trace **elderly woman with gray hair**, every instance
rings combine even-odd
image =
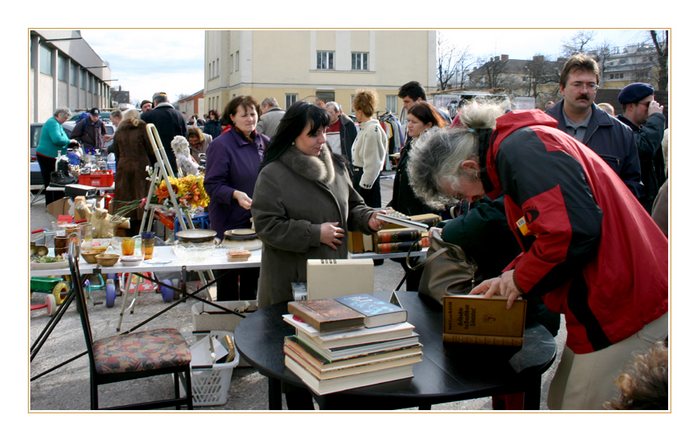
[[[409,174],[416,195],[437,204],[452,199],[475,201],[485,195],[493,197],[503,194],[507,223],[523,250],[499,276],[482,282],[471,292],[489,297],[500,295],[507,298],[506,309],[519,297],[542,297],[548,309],[566,315],[567,343],[549,392],[549,409],[599,409],[616,394],[614,381],[633,353],[646,351],[653,343],[664,339],[668,332],[668,241],[624,183],[599,156],[572,137],[557,129],[558,121],[539,110],[512,111],[501,116],[502,110],[489,104],[465,108],[462,120],[469,129],[440,130],[415,145],[409,164]]]

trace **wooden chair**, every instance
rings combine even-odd
[[[90,366],[90,389],[91,409],[99,409],[98,396],[98,386],[106,384],[166,374],[172,374],[174,382],[174,398],[117,406],[108,409],[149,409],[170,407],[174,406],[178,409],[184,405],[189,409],[193,408],[192,388],[190,370],[191,355],[186,341],[177,329],[158,329],[117,335],[97,340],[93,340],[86,301],[82,287],[77,256],[70,250],[69,263],[74,292],[86,342]],[[183,386],[185,391],[184,398],[180,393],[180,376],[184,378]]]

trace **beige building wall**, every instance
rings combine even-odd
[[[379,98],[378,112],[390,110],[398,114],[401,110],[401,101],[397,96],[398,88],[410,80],[420,81],[429,92],[436,89],[435,74],[436,56],[435,31],[333,30],[248,30],[244,31],[207,31],[205,40],[206,56],[205,106],[212,106],[221,111],[235,95],[253,95],[259,102],[266,97],[275,97],[283,109],[297,100],[314,100],[316,96],[328,96],[339,102],[347,113],[352,113],[351,100],[357,89],[375,89]],[[333,52],[333,69],[317,69],[317,51]],[[367,53],[366,69],[352,69],[353,52]]]

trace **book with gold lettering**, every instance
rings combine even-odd
[[[515,301],[512,307],[506,311],[506,297],[485,298],[480,295],[451,295],[443,297],[443,341],[450,343],[514,346],[522,346],[525,323],[526,301],[521,299]]]

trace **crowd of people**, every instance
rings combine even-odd
[[[560,314],[564,316],[567,335],[564,353],[549,391],[549,408],[584,410],[667,403],[654,398],[629,398],[634,384],[634,371],[615,382],[629,363],[653,351],[653,361],[662,361],[657,343],[668,343],[668,263],[667,146],[666,119],[650,84],[632,83],[621,90],[618,100],[624,112],[616,116],[595,99],[601,75],[595,59],[577,53],[566,62],[560,76],[560,101],[547,103],[543,109],[510,110],[507,103],[468,103],[454,120],[428,102],[423,86],[412,80],[398,90],[406,115],[405,142],[398,157],[391,200],[382,204],[379,179],[387,157],[387,135],[377,118],[377,93],[371,89],[356,91],[350,105],[357,123],[353,122],[337,102],[297,102],[284,111],[273,96],[259,103],[251,96],[235,96],[220,113],[211,109],[203,123],[194,115],[189,124],[161,92],[122,115],[114,138],[118,199],[127,200],[146,195],[144,166],[153,162],[145,132],[146,122],[155,124],[171,165],[176,164],[169,144],[176,135],[187,137],[193,158],[205,165],[204,186],[211,199],[208,210],[210,225],[220,239],[230,229],[254,228],[263,245],[261,267],[218,275],[217,299],[257,299],[260,307],[293,300],[292,282],[305,282],[307,258],[347,258],[349,231],[376,232],[384,225],[376,216],[390,208],[409,215],[433,212],[444,214],[443,239],[460,245],[479,270],[475,294],[507,297],[509,307],[518,297],[530,300],[536,315],[554,336],[558,331]],[[43,175],[71,141],[59,127],[71,114],[67,109],[58,109],[45,125],[37,152]],[[77,125],[72,136],[87,145],[100,147],[99,109]],[[646,391],[659,397],[668,393],[660,378],[644,379]],[[406,268],[409,290],[416,290],[422,273]]]

